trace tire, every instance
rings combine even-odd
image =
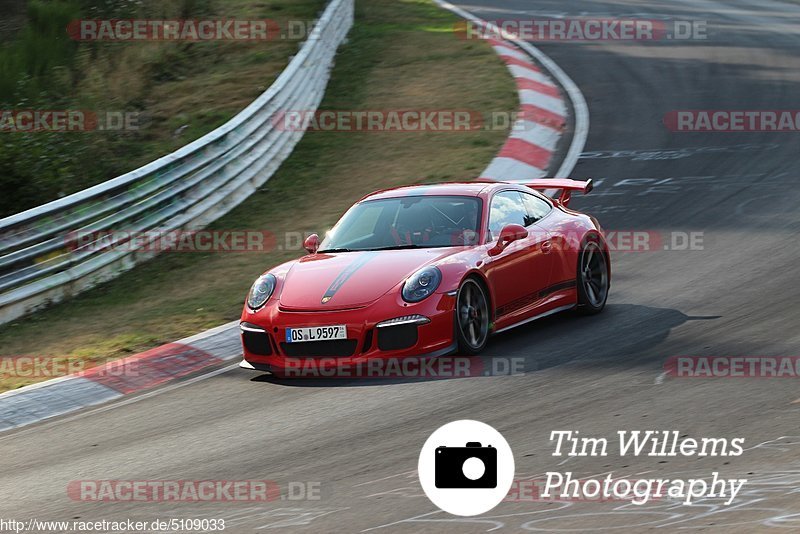
[[[462,282],[457,294],[455,320],[455,328],[459,352],[463,354],[475,355],[482,351],[488,342],[490,321],[489,302],[485,289],[480,282],[473,278],[467,278]]]
[[[577,289],[578,297],[577,312],[586,315],[592,315],[600,313],[605,307],[607,301],[609,290],[608,258],[600,243],[593,239],[589,239],[582,245],[577,264]]]

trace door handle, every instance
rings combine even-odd
[[[550,252],[552,249],[552,245],[551,241],[547,240],[542,243],[541,248],[542,252],[546,254]]]

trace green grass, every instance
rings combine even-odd
[[[81,12],[80,6],[76,2],[64,1],[44,2],[40,0],[31,0],[27,5],[27,23],[15,38],[8,44],[0,47],[0,100],[7,102],[18,96],[17,92],[18,84],[28,77],[35,81],[29,89],[31,93],[46,90],[45,83],[47,75],[55,68],[70,68],[73,64],[78,46],[77,42],[70,42],[66,35],[65,29],[70,21],[79,17]]]
[[[298,40],[273,40],[262,42],[93,42],[79,43],[70,39],[66,30],[69,21],[80,18],[188,18],[231,19],[268,18],[283,26],[287,20],[313,20],[324,8],[326,0],[143,0],[136,2],[111,2],[104,0],[30,0],[26,25],[12,40],[0,44],[0,109],[78,110],[138,113],[140,129],[129,131],[18,133],[2,132],[0,139],[0,187],[6,194],[0,196],[0,218],[74,192],[120,175],[179,148],[224,123],[270,85],[297,50]]]
[[[120,357],[174,340],[239,317],[244,298],[252,281],[267,268],[302,254],[296,250],[274,250],[267,253],[167,253],[88,293],[0,329],[1,355],[59,356],[95,360]],[[505,67],[486,43],[462,40],[442,28],[452,28],[456,18],[428,2],[401,0],[358,0],[355,26],[340,53],[321,109],[358,110],[419,109],[469,109],[487,113],[495,111],[510,112],[518,108],[514,84]],[[472,132],[381,133],[309,132],[274,177],[234,211],[215,223],[213,228],[267,230],[282,238],[288,232],[325,232],[356,199],[371,191],[409,183],[476,178],[504,142],[508,131],[483,130]],[[0,380],[0,388],[18,387],[28,380]]]

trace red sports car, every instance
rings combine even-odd
[[[574,309],[587,314],[599,313],[606,304],[610,282],[610,257],[600,226],[594,218],[567,208],[572,191],[590,192],[593,183],[563,179],[541,179],[531,183],[473,182],[408,186],[369,194],[349,209],[322,241],[313,233],[303,244],[310,254],[271,269],[255,280],[245,303],[240,324],[244,353],[242,367],[279,372],[296,359],[326,359],[342,366],[364,363],[365,359],[444,355],[453,352],[474,355],[486,346],[489,336],[563,310]],[[553,199],[536,190],[557,190],[561,194]]]

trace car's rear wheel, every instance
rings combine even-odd
[[[587,240],[583,246],[578,261],[577,283],[578,293],[578,312],[589,315],[599,313],[605,308],[609,290],[609,282],[607,260],[606,254],[598,242],[594,240]]]
[[[489,332],[489,322],[490,318],[488,300],[485,289],[475,278],[467,278],[460,286],[457,296],[456,317],[457,323],[456,328],[460,352],[473,355],[479,353],[487,344]]]

